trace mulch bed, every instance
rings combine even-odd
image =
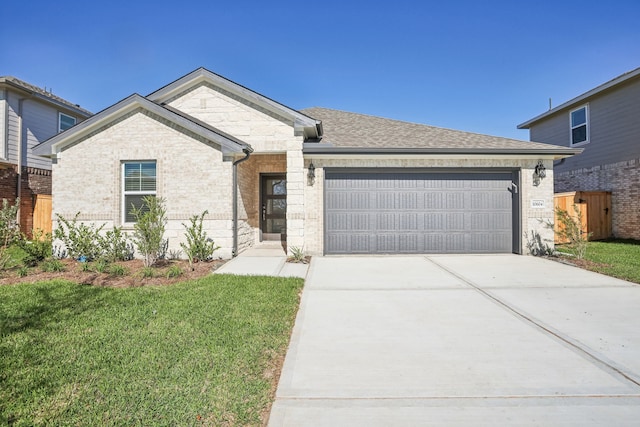
[[[66,280],[77,283],[105,287],[119,287],[162,286],[184,281],[197,279],[208,275],[226,262],[225,260],[214,260],[210,262],[198,262],[193,264],[193,271],[186,260],[160,260],[153,268],[153,277],[143,277],[144,266],[142,260],[135,260],[112,263],[123,266],[126,270],[126,274],[121,276],[95,272],[95,264],[91,266],[91,271],[82,271],[82,263],[71,259],[63,259],[64,271],[60,272],[44,272],[38,267],[30,268],[28,274],[23,277],[19,277],[16,269],[5,271],[0,278],[0,285],[23,283],[31,283],[50,280]],[[183,272],[179,277],[167,277],[168,271],[172,266],[178,266]]]

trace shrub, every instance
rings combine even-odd
[[[11,244],[20,239],[21,235],[18,223],[17,222],[17,214],[19,207],[20,199],[16,199],[15,204],[11,205],[6,199],[2,199],[2,204],[0,210],[0,245],[3,247],[7,247]]]
[[[183,274],[183,270],[178,266],[177,265],[173,265],[167,270],[166,277],[169,278],[173,278],[181,276]]]
[[[33,235],[33,239],[27,239],[25,235],[21,240],[18,241],[18,246],[26,253],[23,259],[23,263],[27,266],[34,266],[46,259],[52,257],[52,237],[50,233],[45,233],[41,230],[34,230]]]
[[[186,229],[185,235],[187,243],[180,243],[192,267],[193,262],[211,260],[213,256],[213,252],[219,248],[212,239],[208,238],[206,233],[203,229],[203,218],[209,212],[205,210],[201,215],[195,215],[190,218],[190,225],[188,226],[183,223],[182,224]]]
[[[21,234],[19,228],[17,221],[17,214],[19,206],[19,199],[16,199],[15,205],[10,205],[7,199],[3,199],[1,208],[0,209],[0,270],[4,270],[12,264],[12,256],[7,252],[7,248],[13,243],[19,240]]]
[[[102,253],[100,232],[104,226],[103,223],[99,228],[92,225],[88,226],[81,222],[78,224],[77,219],[80,213],[78,212],[73,219],[69,221],[60,215],[56,214],[59,222],[59,226],[54,233],[54,237],[62,241],[66,247],[68,256],[76,259],[83,256],[89,261],[99,258]]]
[[[140,270],[140,273],[139,273],[142,278],[151,278],[155,277],[155,271],[152,267],[148,266],[147,266]]]
[[[29,270],[27,266],[20,266],[17,270],[17,276],[20,277],[24,277],[28,275],[29,271]]]
[[[42,263],[41,267],[44,272],[61,272],[65,271],[65,267],[64,265],[60,260],[56,259],[47,259]]]
[[[573,204],[574,216],[570,215],[567,211],[560,208],[556,208],[556,218],[561,223],[556,232],[561,239],[568,241],[568,245],[575,250],[575,255],[577,259],[583,259],[586,253],[587,246],[589,237],[592,235],[582,230],[582,213],[577,205]]]
[[[113,227],[113,229],[108,231],[102,236],[97,236],[101,250],[101,256],[111,262],[129,260],[133,258],[134,250],[133,246],[130,242],[126,234],[122,232],[121,227]]]
[[[168,255],[168,259],[171,260],[177,260],[181,259],[182,253],[182,251],[180,250],[169,250]]]
[[[109,264],[107,260],[103,259],[99,259],[101,260],[96,261],[94,265],[94,267],[95,271],[99,273],[103,273],[107,272],[109,268]]]
[[[113,264],[109,269],[109,273],[114,276],[124,276],[126,275],[128,271],[124,266],[116,264]]]
[[[305,255],[304,252],[303,248],[292,246],[290,249],[291,255],[290,260],[297,263],[306,263]]]
[[[527,240],[526,245],[531,255],[536,256],[550,256],[554,254],[554,249],[548,244],[544,242],[541,236],[537,231],[531,230],[531,239],[527,235]]]
[[[143,260],[145,267],[149,267],[155,264],[161,256],[166,248],[163,238],[166,222],[166,210],[164,206],[164,199],[146,195],[143,199],[143,205],[139,208],[133,207],[131,212],[136,220],[134,227],[134,241],[139,251],[144,258]]]
[[[88,262],[81,262],[80,265],[81,266],[80,268],[82,272],[90,272],[91,270],[91,264]]]

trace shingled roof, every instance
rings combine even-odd
[[[50,92],[48,92],[44,89],[26,82],[15,77],[11,76],[0,76],[0,85],[5,84],[22,90],[28,92],[55,104],[57,104],[84,117],[88,117],[94,114],[93,113],[81,107],[77,104],[74,104]]]
[[[324,133],[321,143],[305,143],[305,153],[328,152],[344,153],[387,152],[466,153],[544,154],[571,155],[579,153],[580,150],[564,147],[473,133],[443,128],[330,109],[315,107],[302,110],[301,112],[322,122]]]

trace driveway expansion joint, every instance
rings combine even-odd
[[[566,336],[548,325],[546,325],[512,306],[504,300],[488,291],[464,276],[453,271],[441,264],[435,261],[432,257],[426,256],[427,260],[448,273],[461,280],[481,294],[521,319],[555,339],[560,341],[568,346],[579,354],[591,360],[596,364],[612,374],[632,383],[636,386],[640,388],[640,379],[635,378],[629,373],[625,372],[622,367],[615,366],[612,362],[607,360],[603,357],[596,354],[596,351],[578,341]]]

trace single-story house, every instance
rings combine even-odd
[[[53,160],[53,212],[69,219],[79,212],[81,221],[133,229],[131,206],[139,205],[145,194],[165,198],[168,218],[166,237],[172,250],[184,239],[184,225],[192,215],[207,211],[205,229],[220,247],[218,255],[226,259],[264,240],[281,240],[290,248],[301,248],[308,254],[527,253],[527,243],[535,233],[552,246],[554,234],[544,223],[553,219],[553,161],[579,153],[578,149],[483,135],[322,108],[297,111],[201,67],[146,96],[132,95],[36,147],[35,152]]]

